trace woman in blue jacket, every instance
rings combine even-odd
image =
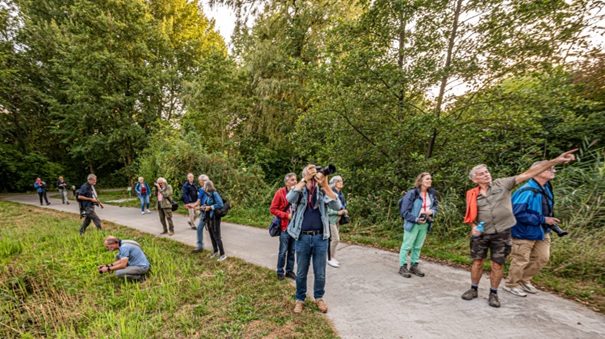
[[[46,191],[47,185],[47,184],[38,177],[36,179],[34,183],[34,187],[35,187],[39,196],[40,204],[42,207],[43,203],[43,198],[46,203],[46,204],[50,206],[50,202],[48,200]]]
[[[147,209],[148,210],[146,210],[149,215],[150,211],[149,208],[150,202],[151,190],[147,183],[145,182],[143,177],[139,177],[138,180],[139,181],[135,187],[135,190],[140,200],[141,204],[141,215],[145,214],[145,205]]]
[[[213,254],[209,257],[212,258],[219,256],[218,261],[224,261],[227,257],[225,254],[221,237],[220,224],[221,218],[215,214],[215,210],[219,209],[223,207],[223,202],[222,198],[216,189],[212,181],[207,180],[204,185],[203,189],[206,194],[205,206],[203,207],[205,211],[205,221],[209,231],[213,248]]]
[[[413,189],[409,190],[399,202],[399,206],[400,214],[404,221],[403,227],[404,231],[403,241],[400,252],[400,267],[399,272],[403,277],[410,278],[412,274],[422,277],[425,275],[418,267],[418,262],[421,250],[427,234],[431,230],[433,219],[437,212],[437,207],[438,203],[435,190],[431,188],[432,178],[428,172],[422,172],[416,179]],[[407,261],[411,250],[410,268],[408,270]]]

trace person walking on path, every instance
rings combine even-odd
[[[135,191],[140,200],[141,206],[141,212],[142,216],[146,212],[149,214],[150,212],[149,208],[150,204],[150,202],[151,190],[149,186],[145,181],[143,177],[139,177],[137,185],[135,187]],[[146,211],[145,211],[145,207],[146,207]]]
[[[341,217],[349,212],[345,209],[346,203],[342,189],[344,186],[343,180],[341,176],[334,176],[330,181],[330,186],[338,197],[342,205],[341,210],[335,211],[328,207],[328,213],[330,229],[329,250],[327,264],[336,268],[340,267],[340,264],[336,258],[336,250],[339,243],[339,225]]]
[[[432,178],[429,173],[423,172],[417,176],[413,189],[409,190],[401,200],[399,204],[400,214],[404,221],[403,225],[404,231],[403,240],[400,251],[400,265],[399,274],[407,278],[411,278],[412,274],[422,277],[426,276],[418,267],[418,263],[421,250],[427,234],[431,230],[433,219],[437,212],[438,207],[438,203],[435,190],[431,187],[432,183]],[[410,266],[408,270],[408,255],[411,250]]]
[[[281,219],[281,232],[279,238],[279,244],[277,266],[277,276],[279,280],[283,280],[285,276],[291,279],[296,279],[296,275],[294,271],[295,256],[294,239],[288,234],[287,230],[288,224],[292,218],[292,206],[286,198],[288,192],[296,185],[297,182],[296,173],[288,173],[284,178],[284,184],[285,186],[276,191],[270,207],[270,213]]]
[[[174,235],[174,227],[172,217],[172,209],[173,189],[171,185],[168,185],[166,179],[160,176],[155,184],[157,197],[157,207],[161,224],[162,224],[163,230],[160,234],[162,235],[167,233],[171,236]]]
[[[36,178],[33,186],[36,188],[39,198],[41,207],[43,204],[43,198],[46,203],[46,205],[50,205],[50,202],[48,201],[46,189],[47,189],[47,184],[38,177],[39,178]]]
[[[210,258],[220,257],[216,261],[224,261],[227,257],[224,250],[223,245],[220,226],[221,218],[215,211],[223,207],[223,199],[217,191],[212,181],[207,180],[204,186],[204,190],[206,193],[206,203],[204,208],[205,212],[206,221],[210,235],[213,248],[213,253]]]
[[[534,294],[539,291],[531,284],[531,279],[549,262],[551,238],[549,234],[552,227],[558,224],[560,219],[554,218],[554,197],[550,180],[554,179],[556,171],[553,166],[530,180],[512,195],[513,212],[517,223],[511,230],[512,240],[511,262],[507,280],[503,289],[516,296],[525,297],[528,293]],[[545,162],[540,161],[533,164],[533,168]]]
[[[303,178],[287,195],[287,200],[296,207],[293,219],[288,226],[287,231],[295,240],[296,259],[297,263],[296,294],[296,301],[293,313],[302,313],[307,289],[307,276],[311,260],[313,261],[314,280],[314,297],[318,308],[322,313],[326,313],[328,308],[323,299],[325,293],[326,263],[327,259],[328,243],[330,232],[328,221],[327,206],[338,211],[343,206],[329,185],[327,176],[322,173],[318,173],[315,165],[310,164],[303,169],[302,174]]]
[[[63,176],[60,176],[56,184],[57,187],[61,196],[62,204],[66,204],[69,205],[68,196],[68,183],[64,180]]]
[[[114,270],[116,278],[124,278],[138,282],[143,282],[145,279],[145,275],[148,271],[150,267],[150,264],[138,242],[131,240],[121,240],[113,236],[109,236],[104,239],[104,245],[108,251],[119,251],[116,257],[116,261],[111,264],[102,265],[98,266],[98,273],[108,273]]]
[[[574,154],[578,149],[574,149],[560,155],[556,158],[542,163],[517,176],[497,179],[493,181],[486,165],[477,165],[469,172],[469,179],[479,186],[468,191],[466,195],[467,208],[464,222],[471,226],[470,256],[473,261],[471,272],[471,288],[462,294],[462,299],[471,300],[478,297],[478,285],[480,281],[485,260],[489,249],[491,263],[490,282],[491,286],[488,300],[488,304],[493,307],[501,307],[497,293],[502,277],[502,267],[511,251],[512,242],[511,237],[511,228],[517,223],[512,209],[511,196],[511,191],[515,186],[536,176],[558,164],[567,163],[575,159]]]
[[[199,210],[199,217],[196,229],[197,237],[197,241],[196,248],[191,253],[199,253],[203,251],[203,231],[205,223],[205,206],[202,210],[202,208],[205,204],[206,198],[207,196],[204,190],[205,181],[209,180],[208,175],[203,174],[198,177],[199,188],[198,191],[197,199],[194,204],[184,205],[188,209],[194,209]]]
[[[185,183],[182,188],[182,196],[181,198],[185,205],[196,202],[198,194],[198,189],[194,181],[194,176],[192,173],[188,173],[187,177],[187,181]],[[198,215],[198,210],[189,207],[188,211],[189,215],[189,219],[188,224],[192,229],[196,229],[196,225],[195,220]]]
[[[84,212],[85,218],[83,222],[79,231],[80,235],[83,235],[90,223],[93,222],[98,230],[103,231],[101,225],[101,221],[95,210],[95,206],[99,206],[100,208],[104,208],[104,205],[99,201],[95,186],[97,182],[97,177],[93,174],[89,174],[87,178],[87,182],[82,185],[79,190],[79,194],[78,198],[81,202]]]

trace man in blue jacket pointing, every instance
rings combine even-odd
[[[554,195],[549,181],[555,178],[556,169],[553,166],[530,180],[512,195],[513,212],[517,222],[511,230],[512,240],[511,262],[508,277],[504,289],[514,295],[524,297],[529,293],[534,294],[539,291],[531,284],[532,277],[536,274],[548,263],[550,254],[550,227],[560,222],[554,215]],[[532,168],[545,162],[540,161],[533,164]]]

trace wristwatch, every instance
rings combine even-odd
[[[307,182],[308,181],[304,178],[303,177],[301,181],[306,184]]]

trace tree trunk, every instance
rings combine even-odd
[[[442,109],[446,86],[448,81],[452,58],[453,58],[453,52],[458,26],[462,3],[462,0],[457,0],[456,7],[453,20],[451,33],[449,38],[447,54],[442,76],[439,93],[435,109],[435,116],[439,119]],[[438,132],[436,127],[434,127],[431,138],[430,138],[425,157],[427,159],[431,158],[433,153]]]

